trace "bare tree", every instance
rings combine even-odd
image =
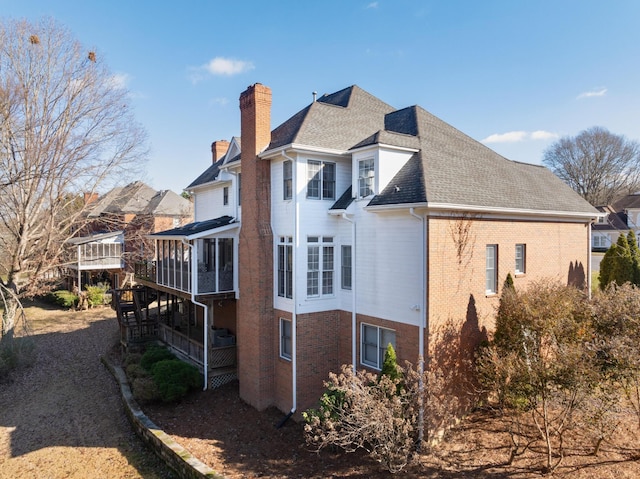
[[[612,203],[617,198],[636,191],[640,185],[640,143],[628,140],[623,136],[614,134],[601,127],[593,127],[581,132],[576,137],[564,137],[549,147],[545,152],[543,162],[561,179],[570,186],[586,200],[594,205],[604,205]]]
[[[83,192],[95,192],[100,188],[111,187],[118,178],[131,177],[146,157],[146,133],[134,120],[128,98],[128,92],[115,79],[98,54],[85,48],[63,27],[48,18],[37,23],[10,20],[0,23],[0,248],[2,252],[0,268],[4,284],[19,295],[36,294],[50,273],[58,266],[65,242],[79,227],[87,206],[83,200]]]

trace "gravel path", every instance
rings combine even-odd
[[[117,341],[117,323],[111,310],[103,309],[81,312],[68,312],[28,308],[27,312],[36,348],[37,359],[33,366],[18,373],[10,383],[0,384],[0,478],[136,478],[167,479],[175,477],[135,435],[124,413],[120,397],[113,379],[99,360]]]

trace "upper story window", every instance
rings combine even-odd
[[[229,204],[229,189],[228,187],[224,187],[223,190],[223,205],[225,205],[225,206]]]
[[[307,198],[312,199],[335,199],[335,163],[313,160],[307,160]]]
[[[497,272],[498,246],[495,244],[491,245],[486,245],[486,294],[493,294],[497,293]]]
[[[288,200],[292,199],[292,162],[289,160],[285,160],[283,163],[283,199]]]
[[[526,266],[526,244],[515,244],[515,274],[524,274]]]
[[[238,173],[237,178],[237,185],[238,195],[238,199],[237,201],[238,205],[241,205],[241,173]]]
[[[598,217],[597,219],[597,223],[599,224],[603,224],[606,223],[606,216],[602,217]]]
[[[375,162],[373,158],[362,160],[358,161],[358,197],[365,197],[374,193],[375,167]]]
[[[333,237],[325,237],[311,236],[307,238],[308,245],[307,258],[307,297],[315,297],[323,295],[333,295],[334,291],[334,256]]]
[[[277,273],[278,277],[278,296],[288,298],[292,298],[293,288],[293,256],[292,237],[280,237],[280,242],[278,246],[278,269]]]
[[[342,289],[351,290],[352,288],[352,249],[351,245],[343,245],[341,248],[341,285]]]

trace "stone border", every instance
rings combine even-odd
[[[133,426],[136,433],[162,460],[182,478],[187,479],[227,479],[199,460],[151,421],[143,412],[133,397],[127,378],[121,367],[111,364],[105,357],[101,357],[101,361],[111,373],[119,386],[126,413]]]

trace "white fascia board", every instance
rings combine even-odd
[[[369,150],[376,149],[390,149],[400,151],[412,152],[413,153],[420,151],[419,149],[399,146],[391,145],[380,143],[375,143],[377,144],[368,145],[361,147],[349,150],[350,153],[356,153]]]
[[[569,220],[580,222],[592,221],[603,214],[599,213],[579,212],[555,210],[529,210],[514,208],[491,207],[471,205],[463,205],[439,203],[409,203],[405,204],[401,204],[378,206],[367,206],[363,209],[371,211],[390,211],[411,208],[426,210],[431,216],[448,216],[447,213],[467,213],[480,215],[484,218],[501,217],[499,218],[520,219],[531,218],[532,216],[552,218],[556,220],[566,221]]]
[[[221,227],[208,230],[185,237],[188,240],[193,240],[202,238],[210,236],[214,236],[220,233],[226,232],[230,230],[235,229],[240,227],[240,222],[235,222]]]
[[[351,155],[349,151],[305,145],[292,143],[273,149],[264,151],[258,155],[259,158],[264,159],[272,159],[281,156],[282,152],[285,152],[291,150],[296,153],[305,153],[318,154],[343,157]]]
[[[215,236],[216,234],[225,232],[239,227],[241,223],[233,223],[220,227],[207,230],[191,235],[161,235],[155,234],[147,235],[146,237],[151,239],[182,240],[189,241],[198,239],[210,236]]]

